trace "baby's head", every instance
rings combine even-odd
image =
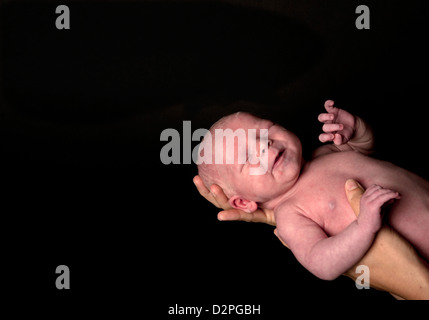
[[[281,196],[289,190],[298,179],[302,164],[302,146],[296,135],[271,121],[262,119],[247,113],[239,112],[222,118],[211,127],[200,146],[198,166],[198,173],[208,189],[213,184],[217,184],[222,187],[232,207],[249,212],[255,211],[259,206],[270,207],[275,199]]]

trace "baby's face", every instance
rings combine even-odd
[[[262,119],[246,113],[240,113],[231,119],[227,126],[233,130],[241,128],[247,133],[253,130],[256,134],[246,134],[246,146],[240,145],[237,138],[234,142],[234,153],[238,154],[233,164],[225,172],[225,177],[234,188],[239,195],[249,200],[262,203],[272,199],[288,191],[297,180],[299,176],[302,165],[302,147],[300,142],[296,135],[271,121]],[[263,167],[263,174],[255,174],[256,169]],[[241,156],[246,159],[245,162],[236,160]],[[261,136],[261,132],[268,132],[268,136]]]

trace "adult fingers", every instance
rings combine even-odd
[[[206,188],[203,182],[199,176],[198,175],[193,178],[193,181],[198,191],[203,197],[214,205],[219,208],[221,208],[221,207],[218,202],[214,196],[210,191],[210,190]]]
[[[215,184],[213,184],[210,188],[210,190],[215,199],[218,204],[218,207],[223,209],[226,210],[230,209],[232,208],[229,203],[229,199],[228,198],[221,187]]]
[[[220,212],[218,215],[218,219],[221,221],[241,221],[250,222],[267,223],[267,218],[263,211],[262,210],[258,210],[252,213],[248,213],[241,210],[235,209],[228,209],[230,210],[225,210]]]

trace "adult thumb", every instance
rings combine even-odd
[[[356,180],[352,179],[348,179],[345,184],[345,190],[347,198],[356,216],[358,216],[360,211],[360,200],[365,190]]]

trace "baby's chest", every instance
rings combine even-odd
[[[321,226],[328,235],[334,235],[339,233],[347,227],[352,222],[357,219],[347,199],[345,191],[345,183],[349,177],[358,178],[351,176],[347,173],[336,172],[336,174],[330,174],[329,177],[319,175],[313,180],[307,184],[302,186],[301,191],[296,200],[303,213]]]

